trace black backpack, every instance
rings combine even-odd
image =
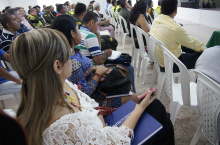
[[[118,41],[114,38],[109,37],[111,36],[105,35],[103,36],[101,36],[101,50],[103,51],[109,49],[116,50],[118,45]]]

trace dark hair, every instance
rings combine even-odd
[[[64,3],[63,5],[69,6],[68,3]]]
[[[158,5],[161,6],[161,0],[158,0]]]
[[[44,9],[50,9],[51,7],[52,6],[48,6]]]
[[[29,9],[31,6],[28,6]]]
[[[65,15],[60,15],[55,18],[52,23],[51,28],[51,29],[55,29],[61,31],[66,37],[71,47],[73,43],[73,39],[71,34],[71,30],[72,30],[76,33],[77,33],[76,29],[77,23],[73,17],[74,16],[67,15],[69,14],[63,14]],[[75,49],[75,51],[80,51],[77,49]]]
[[[57,9],[58,12],[60,13],[60,12],[63,8],[63,4],[58,4]]]
[[[7,10],[11,8],[12,7],[9,6],[5,7],[5,10]]]
[[[14,15],[9,13],[5,13],[0,16],[0,21],[3,27],[6,28],[7,28],[7,23],[10,23],[11,21],[12,20],[8,17],[11,15]]]
[[[113,7],[116,2],[116,0],[113,0],[112,3]]]
[[[178,1],[176,0],[162,0],[161,3],[161,14],[169,15],[173,13],[177,7],[178,3]]]
[[[8,13],[12,15],[16,15],[16,12],[21,8],[11,8],[7,10],[7,14]]]
[[[136,3],[132,9],[131,10],[129,18],[130,23],[131,23],[135,25],[136,22],[140,14],[143,14],[145,17],[147,21],[146,11],[147,5],[145,0],[143,0],[136,2]]]
[[[149,8],[150,6],[151,5],[153,1],[151,0],[147,0],[147,4]]]
[[[90,1],[90,4],[96,2],[94,1]]]
[[[88,24],[91,20],[95,20],[93,21],[96,22],[98,21],[98,15],[93,12],[90,11],[86,13],[83,18],[82,22],[83,26],[84,24]]]
[[[7,11],[4,9],[3,8],[2,13],[5,13]]]
[[[35,10],[35,8],[31,8],[30,11],[30,13]]]
[[[107,0],[107,3],[110,3],[111,1],[112,0]]]
[[[120,1],[117,1],[117,5],[120,5]]]
[[[121,7],[124,8],[126,7],[124,6],[128,3],[125,2],[120,3]]]
[[[75,15],[80,15],[84,12],[86,12],[86,5],[82,3],[77,3],[74,10]]]

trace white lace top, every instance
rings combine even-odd
[[[87,95],[79,90],[78,90],[77,86],[66,80],[66,82],[74,91],[78,97],[82,106],[88,109],[89,110],[82,109],[82,111],[62,116],[62,117],[52,124],[43,132],[43,145],[50,145],[55,144],[64,145],[62,144],[69,145],[108,145],[112,144],[116,145],[125,144],[130,144],[131,139],[128,137],[129,133],[133,134],[133,130],[129,128],[124,126],[122,127],[113,127],[107,126],[103,128],[103,125],[101,121],[97,116],[98,112],[97,110],[93,109],[93,108],[98,106],[98,103],[93,99],[92,99]]]

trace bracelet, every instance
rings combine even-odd
[[[102,76],[100,74],[96,73],[93,74],[96,75],[100,78]]]

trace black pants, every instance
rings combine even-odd
[[[182,51],[186,53],[182,53],[179,57],[178,59],[185,65],[187,69],[194,69],[196,62],[199,57],[202,53],[203,52],[197,52],[189,48],[182,46],[181,47]],[[174,62],[173,71],[174,73],[179,72],[180,72],[178,67]],[[160,71],[162,72],[165,72],[165,68],[160,67]]]
[[[144,110],[147,112],[153,117],[160,123],[163,125],[163,129],[162,129],[155,135],[148,140],[145,144],[148,145],[173,145],[175,144],[174,137],[174,131],[173,126],[171,121],[167,116],[166,110],[163,104],[157,99],[156,99]]]

